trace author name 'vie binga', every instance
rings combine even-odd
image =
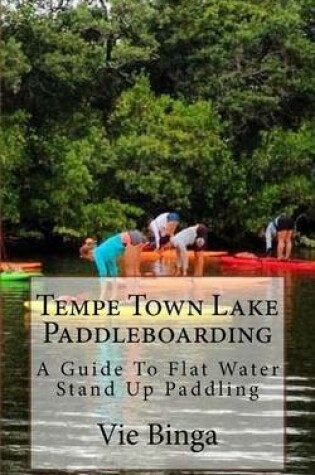
[[[187,446],[191,452],[197,453],[204,451],[206,447],[219,445],[219,443],[216,430],[192,429],[175,429],[169,424],[162,425],[156,422],[146,424],[144,435],[145,439],[144,445],[159,446]],[[135,446],[144,442],[139,430],[128,428],[123,424],[111,423],[107,424],[103,423],[97,423],[103,439],[106,446],[114,445],[121,446]]]

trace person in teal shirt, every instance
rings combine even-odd
[[[96,241],[90,238],[86,239],[84,244],[80,249],[80,256],[85,259],[92,261],[94,261],[100,277],[118,277],[118,266],[117,264],[118,258],[124,254],[127,246],[131,245],[137,247],[143,245],[146,241],[145,236],[137,230],[127,232],[123,232],[110,237],[97,246]]]

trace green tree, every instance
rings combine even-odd
[[[151,90],[148,78],[142,77],[133,88],[122,95],[111,118],[110,126],[114,139],[113,145],[118,161],[116,171],[116,178],[121,184],[122,192],[129,197],[130,201],[144,207],[147,214],[155,213],[159,210],[172,209],[180,210],[186,219],[190,222],[201,219],[206,221],[215,216],[218,225],[225,212],[224,205],[230,198],[230,190],[228,185],[236,176],[236,170],[228,147],[221,136],[223,126],[217,113],[210,102],[201,101],[191,104],[162,95],[157,97]]]
[[[91,232],[102,236],[137,224],[144,226],[149,217],[165,209],[178,209],[186,222],[214,221],[216,231],[228,235],[254,230],[269,218],[282,211],[290,212],[306,201],[313,204],[314,163],[312,126],[314,122],[314,6],[310,0],[261,1],[257,0],[94,0],[7,0],[0,5],[2,22],[0,48],[2,127],[0,135],[1,196],[6,227],[20,232],[24,229],[71,236],[82,236]]]
[[[12,50],[12,44],[21,49],[20,53],[28,64],[28,71],[21,76],[21,85],[13,100],[31,113],[31,121],[37,126],[50,115],[61,121],[65,114],[72,113],[78,104],[89,103],[103,110],[105,116],[122,89],[133,82],[135,76],[148,61],[152,60],[156,46],[154,38],[147,30],[153,10],[147,2],[143,1],[141,11],[136,0],[116,0],[111,3],[111,9],[105,1],[104,7],[94,8],[88,7],[87,2],[81,2],[74,8],[58,10],[55,14],[48,7],[44,14],[40,13],[38,6],[41,2],[22,2],[22,6],[5,10],[5,19],[2,33],[3,41]],[[8,108],[13,104],[10,95],[3,105]]]
[[[159,56],[152,73],[156,90],[177,95],[181,94],[190,100],[198,98],[212,99],[218,106],[222,116],[231,123],[230,131],[235,153],[239,154],[244,150],[251,150],[256,146],[259,131],[271,128],[275,125],[298,126],[302,120],[312,115],[314,108],[314,69],[315,45],[306,31],[309,26],[309,20],[300,2],[289,0],[281,2],[268,1],[224,0],[219,2],[212,0],[183,0],[174,2],[162,0],[156,3],[159,13],[155,27],[160,45]]]
[[[243,216],[245,218],[244,227],[249,230],[256,230],[270,219],[282,213],[292,214],[302,205],[306,205],[311,208],[315,206],[315,191],[314,187],[315,177],[315,146],[314,123],[306,122],[296,131],[289,131],[278,128],[270,132],[263,133],[261,146],[256,150],[248,164],[247,190],[248,198],[248,203]]]
[[[1,219],[5,222],[15,223],[20,223],[20,208],[21,204],[20,187],[20,168],[24,158],[24,149],[26,140],[25,133],[25,127],[26,117],[24,113],[20,111],[8,116],[1,116],[0,141],[0,185]]]
[[[8,122],[12,123],[17,110],[22,110],[25,118],[23,125],[23,142],[19,136],[19,130],[6,127],[1,138],[8,144],[2,151],[2,163],[8,168],[4,180],[6,184],[4,200],[7,211],[5,216],[13,222],[19,221],[20,229],[39,229],[46,234],[57,233],[72,235],[86,233],[88,229],[101,233],[106,229],[113,231],[134,223],[133,217],[142,213],[139,209],[126,204],[117,192],[111,180],[115,161],[104,123],[122,89],[133,84],[138,73],[153,56],[156,48],[154,37],[148,33],[148,26],[153,10],[147,2],[143,1],[141,11],[136,0],[117,0],[110,3],[106,2],[90,2],[18,1],[5,2],[2,9],[3,23],[1,46],[2,94],[2,106]],[[114,209],[117,213],[116,221],[113,217]]]

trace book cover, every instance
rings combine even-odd
[[[314,9],[311,1],[199,0],[37,0],[1,1],[0,200],[0,472],[5,475],[140,473],[282,473],[286,475],[312,475],[314,471],[314,343],[315,268]]]

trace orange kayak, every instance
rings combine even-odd
[[[158,259],[162,257],[168,259],[175,259],[176,257],[176,250],[172,249],[168,249],[170,250],[165,250],[160,253],[156,251],[143,251],[141,254],[141,259],[144,260],[151,260],[153,261]],[[225,251],[204,251],[203,254],[205,258],[218,258],[224,256],[225,256],[229,253]],[[190,259],[194,259],[194,251],[188,251],[188,255]]]
[[[25,271],[26,272],[31,272],[35,270],[41,269],[43,265],[41,262],[16,262],[2,261],[4,262],[0,262],[0,271],[21,270]]]

